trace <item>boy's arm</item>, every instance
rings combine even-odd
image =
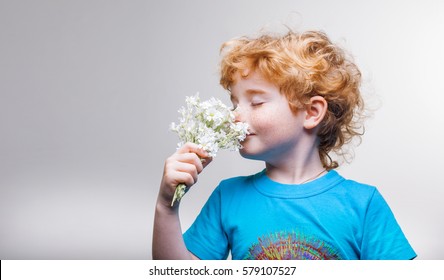
[[[172,259],[176,260],[181,259],[197,259],[194,255],[189,252],[185,245],[182,234],[178,212],[178,207],[163,207],[158,204],[156,206],[154,222],[153,243],[152,245],[153,249],[153,259]]]
[[[176,202],[171,208],[171,201],[173,197],[175,189],[178,184],[183,183],[190,187],[196,183],[198,175],[206,165],[211,162],[211,158],[208,158],[208,153],[201,149],[196,145],[191,143],[187,143],[179,149],[170,157],[165,162],[164,172],[156,204],[154,222],[152,251],[153,259],[197,259],[194,255],[189,252],[185,245],[182,235],[182,231],[178,212],[180,203]],[[206,160],[202,163],[201,158]]]

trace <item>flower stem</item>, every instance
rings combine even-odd
[[[182,183],[182,184],[177,185],[171,204],[171,207],[173,207],[175,201],[178,201],[178,203],[185,194],[186,190],[186,185]]]

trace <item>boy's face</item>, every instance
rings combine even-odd
[[[288,157],[291,152],[297,152],[302,133],[304,129],[303,124],[304,114],[302,110],[297,113],[292,112],[285,96],[281,94],[279,88],[265,79],[261,74],[255,71],[249,73],[248,77],[243,77],[239,74],[235,77],[235,81],[231,87],[231,100],[235,109],[236,120],[248,123],[250,127],[249,131],[250,133],[242,144],[244,148],[240,150],[241,155],[246,158],[266,161],[268,163],[272,163]]]

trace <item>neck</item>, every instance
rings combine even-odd
[[[286,184],[302,184],[314,180],[324,174],[325,169],[322,164],[317,147],[312,147],[314,148],[294,153],[288,153],[286,157],[282,157],[278,160],[271,162],[266,162],[266,171],[269,178],[275,181]]]

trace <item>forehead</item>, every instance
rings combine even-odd
[[[279,88],[274,84],[266,79],[260,72],[256,71],[249,71],[248,75],[244,76],[239,72],[235,74],[233,83],[230,88],[230,94],[232,98],[236,98],[238,95],[245,94],[258,94],[270,92],[275,92],[275,91],[279,92]]]

